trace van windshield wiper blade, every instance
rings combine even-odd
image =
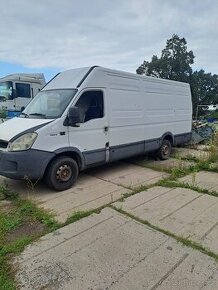
[[[20,114],[25,116],[25,118],[28,118],[30,116],[26,113],[23,112]]]
[[[29,114],[29,116],[33,116],[31,115],[44,117],[46,118],[46,115],[41,113],[36,113],[38,112]]]

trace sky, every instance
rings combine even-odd
[[[150,61],[153,55],[160,56],[162,50],[165,46],[166,42],[174,33],[187,40],[188,50],[193,50],[195,57],[194,70],[204,69],[207,73],[218,74],[218,0],[81,0],[0,0],[0,78],[10,73],[25,72],[43,72],[48,82],[57,73],[66,69],[96,65],[131,72],[135,72],[138,66],[145,60]]]

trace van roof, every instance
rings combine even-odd
[[[111,75],[117,75],[124,76],[128,77],[132,79],[141,79],[139,78],[145,79],[152,82],[163,82],[161,83],[169,82],[173,82],[180,86],[186,86],[189,84],[185,83],[176,81],[157,78],[149,76],[139,75],[135,73],[126,72],[107,68],[98,66],[96,64],[96,66],[71,69],[61,72],[54,77],[54,78],[49,81],[43,89],[44,90],[66,88],[79,88],[93,70],[96,71],[101,72],[108,73]]]

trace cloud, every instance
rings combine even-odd
[[[180,37],[185,37],[188,42],[188,49],[192,49],[196,55],[195,68],[200,68],[217,73],[216,65],[218,45],[216,28],[218,24],[218,1],[210,0],[199,1],[147,0],[112,0],[108,1],[98,0],[87,1],[49,0],[22,0],[18,1],[10,0],[1,4],[0,31],[1,38],[0,53],[0,60],[15,63],[34,68],[56,67],[62,69],[85,66],[96,64],[130,71],[134,71],[144,59],[149,60],[153,54],[159,55],[164,47],[167,39],[171,37],[173,33],[177,33]]]

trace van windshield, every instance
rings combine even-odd
[[[20,117],[38,118],[55,119],[61,116],[67,107],[77,91],[76,89],[58,89],[56,90],[44,90],[38,93],[31,102],[30,102],[22,113]]]

